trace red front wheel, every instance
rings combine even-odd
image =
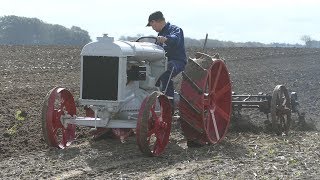
[[[76,109],[74,99],[72,95],[67,89],[61,88],[56,87],[49,91],[45,98],[43,105],[42,112],[42,128],[43,134],[45,141],[49,146],[63,149],[71,144],[75,137],[75,125],[69,123],[65,128],[62,124],[60,120],[62,116],[67,115],[74,116],[76,113]]]
[[[153,92],[150,96],[146,97],[141,106],[139,113],[137,124],[136,135],[137,143],[141,151],[145,154],[152,156],[158,156],[163,153],[165,148],[168,143],[171,129],[172,116],[171,115],[171,107],[170,103],[168,99],[165,95],[160,92]]]

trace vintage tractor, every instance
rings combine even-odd
[[[50,146],[62,148],[69,146],[76,137],[75,133],[76,125],[91,127],[94,131],[109,130],[118,138],[123,139],[134,133],[140,150],[146,155],[157,156],[163,152],[169,141],[172,119],[172,107],[167,97],[155,85],[162,73],[166,71],[167,61],[164,49],[152,42],[142,42],[141,40],[148,37],[139,38],[136,42],[120,41],[113,41],[115,39],[106,35],[84,46],[81,52],[81,69],[80,98],[75,101],[71,93],[63,87],[57,87],[50,90],[44,100],[42,112],[42,128],[45,141]],[[232,98],[231,84],[229,73],[223,60],[199,52],[194,60],[190,58],[185,70],[182,74],[181,91],[175,103],[179,109],[181,129],[189,143],[204,144],[213,144],[221,141],[227,132],[230,120],[232,106],[240,107],[239,96]],[[281,122],[286,118],[290,119],[291,108],[290,101],[284,86],[277,86],[271,99],[268,103],[272,118]],[[82,106],[86,113],[85,117],[78,117],[76,111],[76,106]],[[234,98],[239,99],[232,104]],[[259,96],[261,101],[265,98]],[[246,105],[251,103],[243,101]]]

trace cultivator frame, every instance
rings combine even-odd
[[[45,141],[50,146],[63,149],[70,145],[76,137],[75,133],[76,125],[91,127],[93,132],[100,134],[110,130],[114,136],[122,140],[135,133],[137,143],[141,152],[149,156],[158,156],[162,154],[169,141],[172,119],[171,105],[167,97],[154,84],[154,79],[158,78],[165,70],[167,61],[162,48],[153,43],[139,42],[113,42],[112,38],[107,37],[99,42],[90,44],[83,48],[87,51],[82,50],[82,57],[90,55],[88,63],[92,61],[97,64],[99,68],[98,72],[103,70],[98,63],[109,61],[119,70],[111,70],[113,77],[119,77],[117,81],[112,80],[116,89],[111,91],[116,95],[106,96],[100,90],[98,96],[89,93],[96,91],[88,81],[85,97],[95,97],[99,99],[81,99],[76,103],[71,93],[66,88],[58,87],[51,89],[44,100],[42,112],[42,128]],[[278,85],[274,90],[272,96],[264,94],[252,95],[240,95],[232,94],[231,82],[228,70],[223,60],[217,55],[211,56],[204,53],[197,53],[195,59],[190,59],[182,75],[181,90],[179,96],[174,103],[178,106],[180,116],[179,119],[183,133],[189,145],[194,144],[214,144],[220,142],[225,136],[229,127],[232,110],[240,110],[244,108],[257,108],[267,114],[271,114],[273,127],[277,133],[288,133],[291,119],[291,112],[297,110],[297,102],[290,99],[287,89],[282,85]],[[76,104],[84,107],[86,117],[78,117],[76,111]],[[90,77],[100,78],[107,74],[103,72],[101,77],[94,72]],[[106,47],[109,52],[99,51],[102,47]],[[106,85],[100,84],[99,88],[106,89]],[[86,68],[81,60],[82,71]],[[127,73],[127,79],[123,78],[123,73]],[[81,80],[87,75],[82,72]],[[83,90],[81,81],[80,94],[82,94]],[[113,99],[104,101],[105,97]],[[95,60],[94,52],[99,60]],[[86,70],[89,75],[92,70]],[[118,64],[112,62],[119,60]],[[296,93],[293,97],[297,100]]]
[[[247,94],[239,95],[233,92],[232,99],[233,114],[237,113],[240,114],[241,109],[259,109],[259,111],[267,115],[267,119],[269,120],[269,113],[271,117],[272,130],[279,135],[283,134],[288,134],[288,132],[292,123],[292,113],[296,113],[298,116],[299,123],[304,123],[304,115],[306,114],[300,112],[299,108],[298,97],[296,92],[291,92],[290,95],[287,89],[284,85],[278,85],[273,89],[272,95],[266,94],[261,92],[256,95]]]

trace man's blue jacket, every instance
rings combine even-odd
[[[168,58],[168,61],[177,61],[183,63],[184,66],[187,62],[186,53],[185,51],[184,38],[183,30],[180,28],[174,25],[172,25],[168,22],[164,27],[158,34],[158,36],[163,36],[167,38],[167,40],[162,46],[164,49],[166,53],[166,57]]]

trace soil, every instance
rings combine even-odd
[[[296,126],[285,136],[278,136],[272,133],[265,123],[267,116],[256,109],[250,110],[244,110],[233,116],[231,126],[225,138],[221,143],[194,148],[188,148],[180,129],[179,122],[174,120],[169,143],[164,153],[159,157],[147,157],[140,152],[133,136],[122,142],[111,138],[92,139],[87,128],[77,127],[77,139],[71,146],[63,150],[48,147],[44,141],[41,128],[41,111],[44,98],[49,90],[57,86],[64,87],[71,91],[76,100],[79,96],[80,72],[80,57],[81,47],[59,46],[0,46],[0,179],[152,179],[318,179],[320,175],[320,132],[316,129],[320,129],[320,49],[290,48],[228,48],[208,49],[206,53],[211,54],[219,53],[224,60],[230,72],[234,91],[238,94],[256,94],[260,92],[271,94],[276,85],[281,84],[285,85],[289,90],[297,92],[301,111],[306,113],[305,119],[307,123],[304,127]],[[25,120],[18,120],[15,116],[18,111],[23,111],[27,113]],[[192,57],[198,49],[188,49],[188,56]],[[175,80],[178,84],[182,77],[178,76]],[[83,109],[78,108],[79,114],[83,113]],[[293,118],[297,123],[297,116],[293,114]]]

